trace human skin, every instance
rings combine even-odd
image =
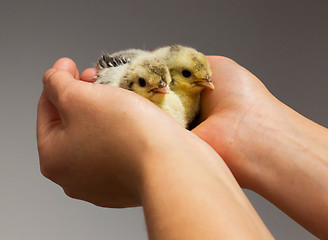
[[[125,89],[88,83],[78,80],[78,72],[74,63],[68,59],[60,59],[45,74],[43,79],[44,89],[38,105],[37,133],[41,172],[48,178],[60,185],[68,196],[87,201],[99,206],[110,207],[129,207],[143,205],[150,239],[261,239],[272,239],[271,235],[247,199],[225,163],[215,151],[206,143],[174,121],[170,116],[147,100]]]
[[[220,155],[224,160],[241,186],[253,190],[273,203],[305,228],[321,239],[328,239],[328,130],[321,126],[302,116],[275,98],[255,76],[232,60],[222,57],[210,56],[209,60],[213,71],[214,91],[203,92],[201,109],[202,109],[201,123],[192,131],[211,145]]]
[[[214,56],[208,56],[213,71],[212,80],[215,86],[214,91],[204,91],[202,95],[201,110],[201,123],[191,131],[210,144],[223,159],[241,186],[254,191],[270,201],[300,224],[319,238],[328,239],[328,183],[328,130],[297,113],[277,99],[270,93],[258,78],[232,60],[224,57]],[[91,79],[95,74],[95,69],[86,69],[81,76],[82,80]]]

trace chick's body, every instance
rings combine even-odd
[[[157,103],[154,102],[155,104],[161,108],[166,112],[173,118],[183,126],[186,128],[188,127],[187,122],[185,116],[185,108],[181,101],[181,100],[173,91],[169,91],[171,92],[165,96],[164,97],[162,100]]]
[[[169,70],[162,60],[158,58],[153,54],[149,52],[137,49],[128,49],[130,50],[121,51],[110,55],[104,54],[98,61],[96,66],[98,74],[97,79],[95,83],[110,85],[127,89],[132,91],[146,98],[164,110],[186,128],[185,114],[184,107],[179,97],[173,92],[169,90],[169,85],[171,81]]]
[[[200,92],[206,87],[214,90],[214,86],[210,80],[212,74],[209,63],[205,56],[201,53],[192,48],[178,45],[174,45],[172,46],[163,47],[154,51],[155,56],[161,58],[165,63],[168,66],[172,80],[170,84],[170,89],[178,95],[185,109],[185,114],[186,124],[188,125],[192,122],[199,111],[200,99]]]

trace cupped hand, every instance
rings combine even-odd
[[[209,59],[213,73],[212,77],[215,87],[214,91],[205,91],[202,95],[200,124],[191,131],[211,145],[221,156],[230,169],[240,185],[256,192],[271,202],[303,226],[321,239],[328,239],[328,234],[326,225],[327,219],[327,183],[328,130],[302,116],[275,98],[265,87],[260,80],[244,68],[228,58],[215,56],[210,56]],[[95,75],[94,70],[89,69],[82,76]],[[215,158],[219,162],[221,158]],[[199,145],[192,148],[197,149]]]
[[[260,147],[255,145],[260,145],[262,138],[261,130],[265,124],[269,128],[274,128],[274,126],[282,122],[281,118],[285,106],[270,93],[259,79],[247,70],[229,58],[218,56],[208,56],[213,73],[212,80],[215,86],[215,90],[205,90],[202,94],[200,124],[191,131],[208,143],[224,160],[242,187],[251,188],[251,183],[257,176],[256,172],[262,171],[260,162],[253,150]],[[82,81],[93,81],[96,72],[94,68],[84,70],[81,76]]]
[[[192,130],[198,136],[211,145],[224,160],[242,187],[250,187],[250,178],[256,176],[255,172],[261,169],[256,169],[259,165],[254,163],[260,159],[256,159],[256,155],[252,153],[252,149],[257,148],[256,143],[261,142],[261,127],[264,125],[271,125],[275,120],[278,125],[280,121],[279,113],[283,110],[283,106],[266,88],[258,78],[232,60],[225,57],[213,56],[208,56],[213,73],[212,80],[216,88],[212,91],[207,90],[203,92],[201,104],[201,122],[197,127]]]
[[[173,136],[186,131],[164,112],[149,101],[129,91],[115,87],[93,84],[78,80],[78,71],[73,61],[65,58],[57,61],[54,66],[45,73],[43,79],[44,89],[38,105],[37,134],[41,171],[46,177],[60,185],[64,190],[66,194],[74,198],[85,200],[100,206],[113,207],[127,207],[140,205],[140,176],[146,160],[152,159],[153,156],[165,155],[164,149]]]

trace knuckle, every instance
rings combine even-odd
[[[56,72],[50,72],[50,70],[48,70],[45,74],[43,79],[43,83],[46,85],[50,86],[50,87],[54,86],[57,79],[58,79],[57,75],[58,77],[58,73]],[[47,72],[49,71],[50,73]]]
[[[51,79],[53,74],[54,74],[56,70],[54,69],[48,69],[44,74],[42,80],[43,84],[48,84],[50,79]]]
[[[68,83],[67,81],[63,82],[62,80],[66,78],[71,77],[66,71],[61,70],[57,70],[49,75],[49,77],[44,81],[47,86],[51,89],[57,89],[57,99],[59,103],[63,103],[70,102],[75,95],[75,91],[73,91],[72,83]],[[47,75],[47,74],[48,73],[44,74]]]

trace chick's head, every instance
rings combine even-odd
[[[127,73],[124,77],[128,89],[148,99],[156,104],[163,100],[164,96],[169,93],[169,86],[171,79],[169,71],[167,67],[164,62],[156,58],[147,57],[142,59],[137,60],[133,65],[127,72]]]
[[[210,68],[210,65],[206,57],[201,53],[192,48],[176,45],[169,47],[169,51],[168,58],[165,58],[170,71],[172,79],[172,87],[176,89],[188,91],[196,93],[202,91],[205,87],[207,88],[214,89],[214,86],[210,79],[212,72]]]

